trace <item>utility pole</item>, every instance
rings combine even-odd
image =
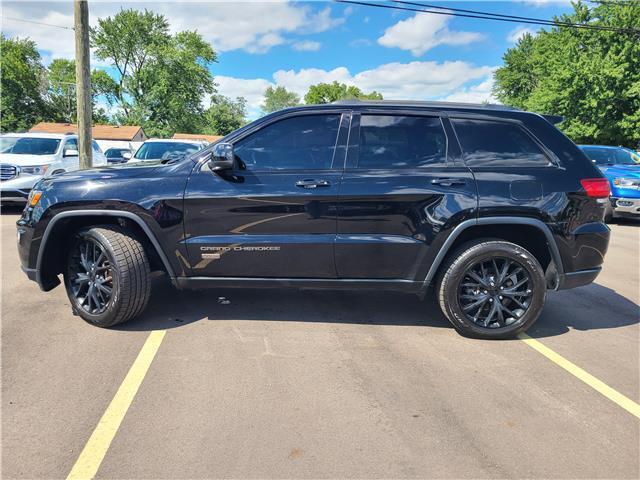
[[[89,24],[88,0],[74,0],[75,54],[76,82],[77,115],[78,125],[78,141],[80,169],[92,168],[92,107],[90,73]]]

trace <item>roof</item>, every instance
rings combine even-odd
[[[203,140],[212,143],[217,141],[223,137],[219,135],[198,134],[180,133],[175,133],[172,138],[175,139]]]
[[[581,148],[585,147],[588,148],[592,147],[594,148],[613,149],[624,149],[625,147],[616,146],[604,145],[590,145],[583,144],[579,145],[576,145]]]
[[[56,133],[58,134],[50,133],[28,132],[24,133],[8,133],[0,135],[3,137],[19,137],[42,138],[46,138],[61,139],[67,136],[71,136],[75,137],[78,136],[74,134],[70,135],[66,135],[62,133]]]
[[[116,140],[129,141],[133,140],[143,127],[139,126],[125,126],[103,125],[92,125],[92,137],[97,140]],[[77,125],[69,123],[40,122],[31,128],[30,132],[63,134],[71,132],[77,133]]]

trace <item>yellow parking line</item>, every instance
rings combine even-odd
[[[553,362],[567,371],[610,400],[640,419],[640,405],[614,389],[595,377],[536,340],[524,333],[520,333],[518,338]]]
[[[66,480],[74,480],[79,479],[88,480],[94,478],[116,433],[142,382],[167,331],[161,330],[151,332],[119,388],[90,437],[68,476]]]

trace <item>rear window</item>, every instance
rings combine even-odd
[[[548,158],[534,140],[518,125],[509,123],[486,120],[470,119],[451,119],[463,151],[466,164],[471,167],[485,166],[494,167],[502,166],[517,167],[547,166],[551,164]]]
[[[436,117],[362,114],[361,119],[359,141],[360,142],[358,168],[380,169],[395,168],[419,168],[434,164],[441,164],[446,162],[446,156],[447,140],[440,119]]]

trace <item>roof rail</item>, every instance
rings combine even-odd
[[[440,108],[463,108],[484,109],[499,110],[520,111],[520,109],[501,104],[479,103],[445,102],[447,101],[426,101],[404,100],[373,100],[351,99],[344,99],[331,102],[335,105],[358,105],[362,106],[369,105],[389,105]]]

